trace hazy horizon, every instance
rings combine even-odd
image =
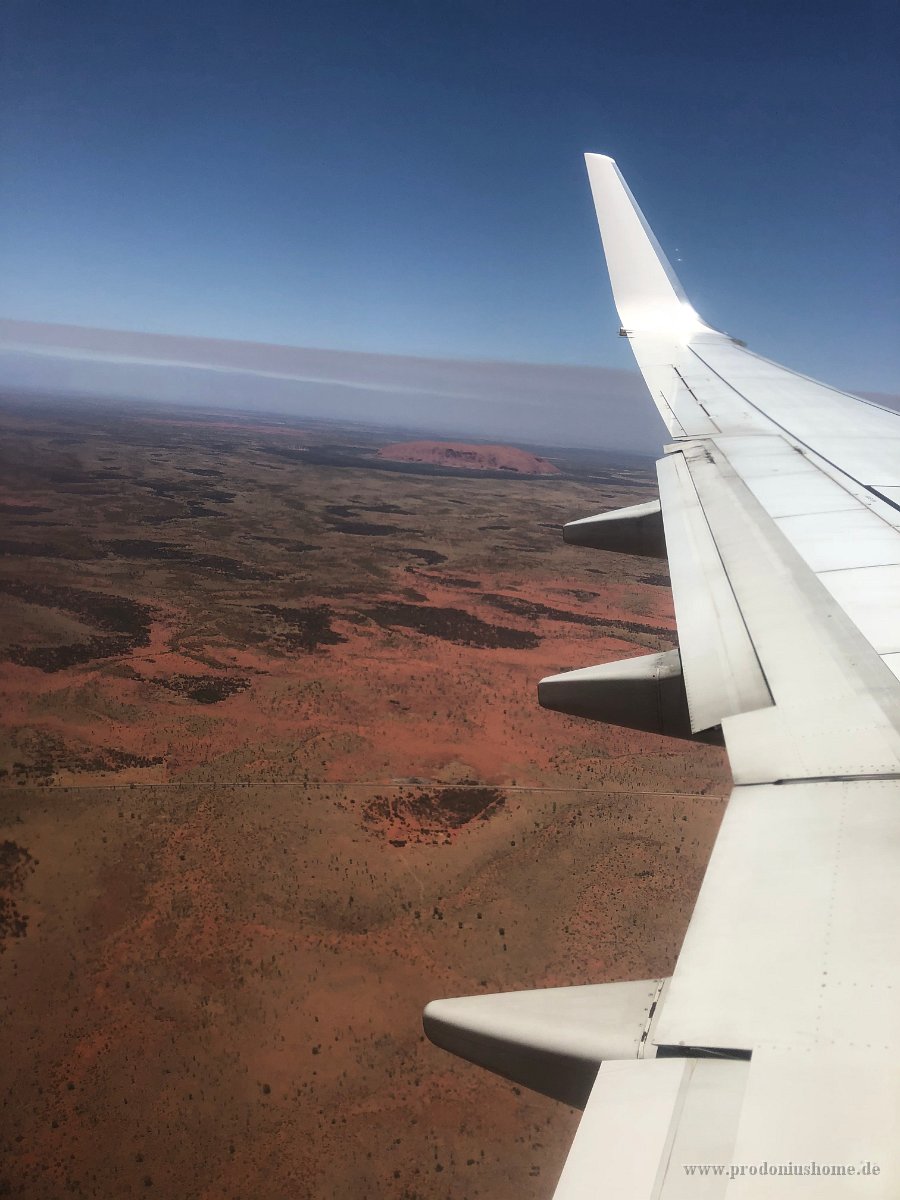
[[[377,424],[388,427],[426,430],[452,437],[490,438],[536,445],[580,446],[640,455],[657,455],[668,435],[637,372],[603,367],[390,355],[0,320],[0,387],[32,394],[224,408],[253,412]]]
[[[152,402],[314,419],[369,423],[391,428],[421,430],[456,438],[495,439],[542,446],[580,447],[658,457],[669,436],[637,371],[591,366],[396,355],[29,322],[0,318],[0,388],[59,397]],[[859,396],[900,410],[900,396],[858,391]]]

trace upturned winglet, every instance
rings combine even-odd
[[[613,159],[604,155],[586,154],[585,158],[615,302],[624,332],[663,332],[682,336],[704,331],[707,327],[690,304],[678,279]]]

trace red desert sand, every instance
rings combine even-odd
[[[653,473],[638,465],[584,469],[552,453],[560,474],[535,477],[395,466],[374,456],[388,438],[373,431],[303,426],[304,453],[259,419],[242,427],[219,414],[173,423],[156,412],[6,403],[0,505],[0,969],[5,1054],[0,1057],[0,1194],[54,1200],[62,1195],[427,1200],[548,1200],[579,1115],[456,1060],[423,1039],[420,1009],[432,997],[662,975],[670,972],[717,827],[729,779],[720,751],[548,714],[536,705],[535,683],[544,673],[671,647],[674,621],[664,563],[567,548],[558,535],[563,520],[650,497]]]

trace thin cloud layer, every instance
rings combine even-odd
[[[596,367],[422,358],[294,347],[0,320],[0,385],[35,392],[241,408],[255,411],[378,423],[440,433],[657,454],[667,435],[636,372]]]

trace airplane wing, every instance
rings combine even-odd
[[[679,736],[724,739],[735,783],[675,971],[670,979],[437,1001],[426,1008],[425,1025],[434,1042],[585,1111],[558,1186],[556,1200],[642,1200],[900,1196],[900,665],[900,415],[771,363],[705,323],[692,308],[613,160],[588,154],[587,165],[618,313],[645,380],[673,440],[658,464],[660,502],[573,521],[564,531],[572,544],[668,555],[680,649],[550,677],[538,689],[545,707]]]

